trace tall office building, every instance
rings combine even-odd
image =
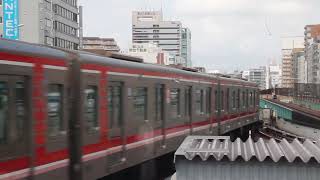
[[[181,55],[185,60],[186,62],[184,63],[188,66],[186,67],[190,67],[192,66],[191,57],[191,31],[187,28],[182,28],[182,40],[181,44],[182,42],[181,49]]]
[[[264,66],[265,67],[261,67],[253,69],[249,69],[249,77],[248,81],[257,83],[259,88],[260,89],[262,89],[260,90],[266,89],[266,67]]]
[[[149,43],[153,44],[155,43],[164,51],[169,53],[178,59],[171,62],[180,62],[179,57],[182,57],[182,25],[180,21],[167,21],[163,20],[163,16],[161,11],[134,11],[132,14],[132,44],[143,43]],[[183,65],[187,67],[187,61],[189,60],[184,60]],[[184,55],[188,56],[188,52]],[[190,34],[190,31],[187,32]],[[186,47],[188,44],[185,44]],[[185,48],[188,49],[188,47]],[[190,42],[185,42],[188,43]],[[190,60],[191,62],[191,57]]]
[[[280,65],[276,64],[276,62],[271,62],[266,68],[266,89],[277,88],[281,86],[281,78],[282,74],[281,67]]]
[[[296,51],[292,53],[292,54],[293,61],[294,83],[307,83],[307,63],[305,58],[305,54],[302,48],[300,51]]]
[[[309,25],[305,26],[305,50],[304,48],[305,54],[305,58],[307,62],[307,69],[308,73],[307,78],[308,83],[320,83],[320,55],[319,57],[320,49],[320,24],[316,25]]]
[[[303,50],[304,46],[304,41],[303,37],[283,37],[282,40],[282,80],[281,84],[283,88],[292,88],[294,87],[295,77],[294,72],[294,68],[293,53]]]
[[[0,0],[1,4],[0,11],[0,36],[4,38],[48,45],[69,49],[78,49],[79,45],[79,38],[78,31],[79,27],[78,20],[78,9],[77,0]]]

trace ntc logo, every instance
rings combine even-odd
[[[19,17],[18,0],[3,0],[3,20],[4,26],[3,25],[4,36],[2,37],[9,39],[18,40],[19,38]]]

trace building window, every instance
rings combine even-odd
[[[146,120],[147,118],[147,88],[143,87],[137,87],[139,88],[135,88],[132,90],[133,100],[133,111],[134,117],[138,120]]]
[[[53,38],[46,36],[45,39],[45,43],[48,45],[53,46]]]
[[[119,128],[121,123],[121,90],[122,90],[120,82],[113,82],[111,83],[115,85],[108,86],[108,107],[109,123],[109,127],[110,129],[115,128]]]
[[[50,136],[54,136],[58,134],[58,133],[64,129],[62,129],[63,125],[63,86],[60,84],[49,84],[48,89],[48,97],[47,95],[48,100],[47,104],[48,110],[48,132]]]
[[[98,97],[97,86],[93,86],[89,85],[91,86],[87,86],[85,90],[85,116],[87,124],[87,129],[88,131],[96,129],[98,126],[98,112],[97,114]]]

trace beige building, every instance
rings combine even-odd
[[[56,47],[75,50],[79,49],[79,8],[77,0],[14,0],[6,1],[0,0],[0,37],[8,39],[24,41],[32,43],[43,44]]]
[[[90,37],[84,37],[83,40],[83,50],[91,52],[99,52],[103,53],[110,52],[119,52],[120,50],[119,46],[118,46],[116,41],[112,38],[108,38]]]
[[[309,25],[305,26],[305,59],[307,63],[307,79],[308,83],[320,83],[320,55],[319,57],[320,49],[320,24],[316,25]]]
[[[293,54],[297,52],[305,50],[304,49],[304,38],[299,36],[297,37],[283,37],[282,40],[282,75],[281,84],[283,88],[293,88],[294,86],[295,78],[294,71],[294,67]]]

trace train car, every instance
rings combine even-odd
[[[241,80],[214,76],[202,73],[191,72],[166,66],[133,62],[105,57],[78,51],[68,51],[45,46],[0,39],[0,179],[25,179],[31,177],[35,179],[91,179],[97,179],[171,152],[175,151],[186,136],[191,134],[212,135],[223,134],[258,121],[258,90],[256,84]]]

